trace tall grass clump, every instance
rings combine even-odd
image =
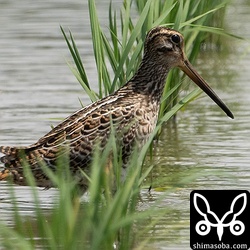
[[[163,25],[179,30],[185,36],[185,45],[186,53],[190,61],[194,62],[198,55],[202,44],[205,40],[218,45],[218,37],[228,35],[223,29],[223,19],[225,12],[225,7],[229,0],[210,1],[174,0],[167,1],[155,0],[124,0],[123,4],[119,12],[112,9],[112,1],[110,2],[109,13],[108,32],[105,32],[107,27],[101,27],[98,17],[95,1],[89,0],[89,12],[92,35],[92,39],[98,79],[99,89],[97,93],[93,91],[85,70],[75,41],[71,33],[69,39],[62,28],[62,31],[74,60],[76,67],[70,66],[74,74],[81,84],[92,101],[94,101],[113,92],[120,87],[133,76],[137,69],[142,58],[143,50],[143,44],[147,31],[156,26]],[[166,120],[165,114],[171,110],[178,102],[179,94],[182,82],[182,73],[178,70],[172,70],[169,74],[164,91],[160,110],[159,119]],[[191,101],[201,93],[196,90],[187,101]],[[138,15],[131,11],[136,7]]]
[[[13,203],[13,214],[15,221],[15,227],[11,228],[1,222],[0,225],[0,248],[11,249],[91,249],[131,249],[136,246],[135,241],[135,222],[146,218],[152,213],[153,207],[150,211],[144,211],[138,212],[136,208],[137,206],[141,183],[152,167],[149,167],[141,176],[141,163],[146,152],[146,146],[139,154],[135,152],[132,156],[127,178],[123,181],[120,179],[121,173],[121,158],[119,152],[117,152],[115,140],[113,136],[109,141],[107,146],[103,152],[96,150],[91,167],[91,173],[88,177],[89,181],[89,187],[88,202],[83,202],[75,194],[77,187],[75,182],[70,173],[67,155],[59,157],[56,173],[42,165],[41,167],[47,175],[59,189],[59,196],[57,201],[49,213],[42,210],[42,205],[39,196],[39,192],[35,185],[35,181],[31,173],[28,165],[24,166],[25,173],[32,191],[32,197],[34,201],[35,209],[34,207],[35,218],[26,216],[24,218],[18,206],[16,195],[12,186],[10,186],[10,196]],[[111,159],[109,157],[112,150],[112,164],[113,168],[107,173],[106,163]]]
[[[35,220],[28,217],[23,218],[19,209],[14,190],[10,185],[11,199],[13,203],[13,213],[16,227],[12,228],[0,222],[0,248],[11,249],[136,249],[142,249],[148,239],[137,240],[138,231],[136,229],[138,222],[153,214],[157,220],[166,210],[162,211],[153,205],[145,211],[138,211],[137,207],[140,188],[145,178],[151,170],[152,166],[142,171],[141,166],[151,141],[161,127],[162,123],[166,121],[171,117],[187,103],[194,99],[201,92],[196,89],[185,96],[177,98],[182,82],[179,70],[171,71],[167,80],[162,101],[158,125],[150,139],[141,152],[136,152],[132,155],[127,177],[124,182],[120,180],[121,168],[121,158],[113,136],[103,152],[96,151],[91,167],[90,176],[83,172],[89,182],[88,202],[82,202],[75,196],[76,184],[70,174],[67,156],[58,159],[58,169],[55,173],[41,165],[47,175],[59,189],[59,195],[58,200],[49,214],[42,211],[38,191],[35,186],[35,182],[29,170],[29,166],[25,166],[35,205]],[[178,0],[163,1],[159,0],[125,0],[119,11],[114,11],[111,1],[109,8],[108,33],[100,24],[94,0],[89,0],[89,12],[95,61],[98,77],[99,89],[96,93],[92,88],[75,41],[72,34],[68,37],[62,27],[62,31],[74,61],[75,65],[69,65],[72,71],[92,101],[99,99],[113,92],[124,84],[136,71],[142,58],[143,48],[143,41],[148,30],[157,25],[166,25],[181,31],[185,37],[187,54],[190,60],[194,62],[197,57],[201,44],[209,34],[226,35],[220,27],[213,27],[209,25],[214,22],[215,14],[222,11],[228,1]],[[105,168],[105,164],[108,160],[112,150],[112,169]],[[136,8],[138,15],[132,15],[132,8]],[[113,183],[115,183],[116,191],[114,192]],[[150,229],[145,227],[145,233]]]

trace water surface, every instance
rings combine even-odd
[[[235,116],[234,120],[227,118],[221,110],[208,98],[203,96],[186,107],[184,111],[179,112],[176,123],[170,123],[165,125],[161,136],[154,149],[155,154],[153,176],[155,181],[150,198],[147,194],[146,185],[142,192],[146,206],[151,204],[160,197],[164,196],[160,209],[170,208],[172,213],[167,213],[150,233],[151,239],[147,249],[189,249],[189,194],[192,189],[245,189],[250,190],[250,170],[249,165],[250,135],[249,131],[250,123],[250,82],[250,64],[249,43],[228,38],[228,42],[231,49],[229,53],[209,52],[201,54],[196,66],[200,72],[232,110]],[[90,101],[68,68],[66,61],[71,59],[59,27],[60,25],[72,31],[79,47],[91,83],[97,88],[97,80],[91,45],[91,40],[86,1],[75,0],[71,1],[33,1],[29,0],[19,1],[12,0],[0,4],[0,114],[0,145],[25,145],[33,143],[49,130],[51,125],[56,125],[58,120],[66,117],[81,107],[78,98],[87,105]],[[228,11],[227,20],[227,27],[231,33],[242,36],[249,39],[250,6],[248,2],[241,0],[232,4]],[[12,214],[7,182],[0,182],[0,206],[1,220],[12,225]],[[34,206],[29,187],[15,187],[18,202],[23,214],[33,216]],[[51,208],[56,200],[57,190],[52,189],[39,192],[42,205],[44,210]],[[108,1],[97,1],[99,8],[108,10]],[[168,193],[163,193],[175,184],[176,188]],[[105,13],[102,17],[102,24],[108,20]],[[230,20],[233,14],[234,20]]]

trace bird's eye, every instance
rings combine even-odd
[[[171,36],[171,40],[175,43],[178,44],[180,41],[181,40],[179,35],[175,34]]]

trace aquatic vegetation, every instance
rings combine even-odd
[[[114,154],[114,172],[113,177],[117,185],[117,190],[114,195],[110,186],[110,178],[101,167],[108,157],[105,152],[100,156],[94,157],[90,179],[88,202],[82,202],[75,197],[75,184],[67,169],[67,159],[58,159],[58,173],[53,173],[44,167],[44,171],[59,188],[58,200],[51,211],[42,211],[39,196],[39,191],[34,185],[34,181],[28,166],[25,168],[28,174],[35,206],[34,217],[22,217],[17,201],[13,187],[10,186],[11,201],[13,202],[13,215],[16,225],[12,228],[0,222],[0,231],[1,245],[7,249],[77,249],[81,248],[88,249],[143,249],[148,239],[138,238],[141,233],[137,228],[140,222],[145,222],[149,216],[154,215],[154,219],[144,226],[143,234],[169,209],[163,211],[153,205],[143,211],[137,209],[141,185],[152,169],[151,165],[142,170],[141,163],[144,159],[151,142],[161,127],[162,123],[166,121],[185,105],[199,95],[200,91],[196,89],[183,97],[178,95],[183,81],[179,71],[175,70],[171,72],[168,78],[164,92],[158,125],[150,140],[139,154],[133,155],[128,175],[125,182],[121,184],[119,177],[121,161],[119,155]],[[201,44],[209,33],[225,35],[222,29],[209,26],[214,14],[225,9],[225,2],[217,1],[157,1],[129,1],[125,1],[119,13],[115,12],[110,3],[109,16],[109,37],[103,30],[98,19],[95,2],[89,0],[89,7],[94,53],[99,81],[99,89],[97,94],[92,88],[86,73],[75,41],[71,33],[69,39],[63,29],[62,30],[67,43],[76,65],[70,65],[72,71],[87,93],[92,101],[99,99],[117,89],[133,75],[141,60],[144,39],[147,30],[154,26],[164,24],[181,31],[186,39],[186,50],[190,60],[194,61],[198,54]],[[132,16],[131,11],[136,4],[138,16]],[[116,148],[112,138],[109,142],[115,153]],[[192,173],[188,180],[196,177],[196,173]],[[168,192],[175,190],[173,186]]]

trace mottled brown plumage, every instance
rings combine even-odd
[[[182,35],[178,31],[163,27],[156,27],[147,34],[144,50],[144,56],[140,66],[136,74],[121,88],[114,93],[88,106],[81,109],[70,116],[35,143],[26,147],[10,147],[0,146],[0,152],[5,155],[0,159],[4,164],[5,168],[0,174],[0,180],[4,180],[11,177],[16,184],[23,185],[27,185],[23,171],[23,157],[29,164],[36,181],[37,186],[46,187],[51,187],[52,183],[42,171],[40,161],[45,162],[47,166],[53,170],[56,170],[56,157],[66,149],[69,151],[70,169],[73,175],[77,178],[79,185],[84,190],[87,188],[88,184],[85,178],[79,174],[79,168],[88,173],[93,153],[97,143],[100,143],[100,147],[104,148],[109,138],[112,126],[114,128],[117,145],[121,148],[122,152],[123,167],[125,170],[132,151],[136,146],[139,150],[145,143],[154,129],[157,121],[160,101],[167,75],[170,69],[174,67],[179,67],[219,105],[229,116],[234,118],[231,112],[193,68],[185,56],[183,50],[184,43]]]

